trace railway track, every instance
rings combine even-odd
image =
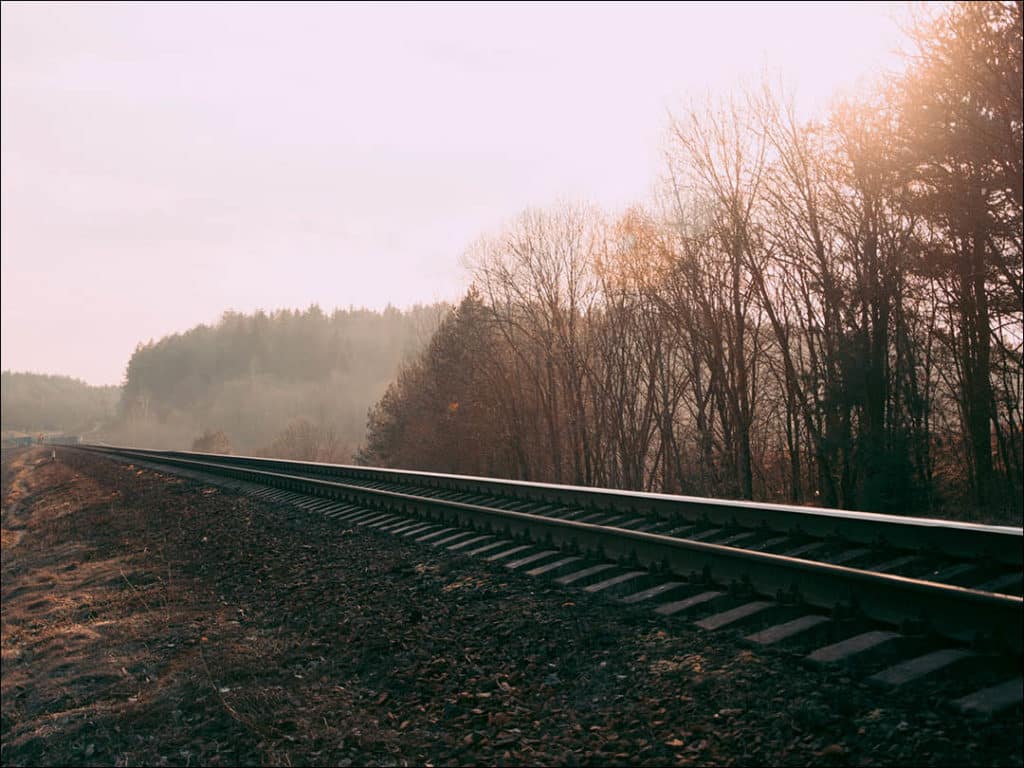
[[[207,481],[212,477],[271,501],[288,503],[349,523],[374,528],[455,552],[479,556],[509,568],[612,597],[637,608],[650,609],[672,621],[688,620],[709,631],[738,630],[755,647],[794,653],[823,668],[856,669],[871,683],[892,689],[941,676],[955,709],[989,714],[1021,708],[1022,529],[923,519],[605,490],[435,474],[220,455],[84,446],[77,448],[156,466]]]

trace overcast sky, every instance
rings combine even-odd
[[[467,284],[458,264],[464,247],[526,208],[579,198],[613,211],[647,196],[659,172],[668,112],[694,98],[758,80],[765,69],[788,81],[804,110],[823,110],[832,93],[899,64],[901,5],[884,3],[537,6],[258,4],[5,4],[2,17],[2,368],[74,375],[92,383],[119,383],[136,343],[217,319],[225,309],[407,305],[457,297]]]

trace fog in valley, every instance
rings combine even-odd
[[[14,5],[3,7],[3,435],[61,433],[110,444],[237,453],[912,514],[1021,522],[1024,406],[1022,4],[985,2],[942,4],[474,7],[436,6],[187,6]]]

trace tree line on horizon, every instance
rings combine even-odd
[[[69,434],[87,433],[110,421],[115,415],[120,389],[115,386],[92,386],[83,381],[67,376],[40,374],[28,372],[3,371],[0,375],[0,409],[4,431],[35,433],[65,432]]]
[[[654,202],[612,217],[581,204],[528,211],[498,235],[481,239],[466,256],[474,287],[444,321],[420,356],[405,366],[370,413],[362,463],[524,479],[906,513],[975,514],[999,510],[1019,520],[1022,494],[1022,31],[1020,2],[957,3],[914,29],[906,73],[866,95],[838,101],[824,120],[801,121],[787,96],[773,86],[694,106],[671,119],[664,186]]]
[[[315,305],[305,310],[281,310],[248,314],[227,311],[216,324],[200,326],[139,345],[128,362],[122,386],[97,387],[70,377],[3,371],[2,410],[4,432],[61,432],[83,436],[86,440],[141,447],[226,453],[239,452],[284,458],[348,463],[364,437],[366,412],[381,395],[403,361],[415,355],[429,340],[449,305],[440,303],[401,310],[391,307],[380,312],[363,309],[336,310],[328,314]]]
[[[248,314],[227,311],[218,322],[139,345],[128,362],[115,418],[101,433],[108,442],[146,447],[235,452],[334,462],[349,462],[364,434],[365,414],[393,378],[402,361],[415,355],[429,340],[447,305],[435,304],[401,310],[390,307],[381,312],[362,309],[337,310],[328,314],[315,305],[305,310],[281,310]]]

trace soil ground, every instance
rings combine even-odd
[[[839,673],[813,671],[782,655],[753,653],[728,636],[701,631],[493,566],[278,507],[210,487],[72,451],[59,451],[57,461],[40,449],[4,455],[2,534],[2,718],[0,760],[4,765],[539,765],[984,765],[1022,765],[1022,726],[1012,715],[988,722],[960,718],[921,694],[884,695]]]

